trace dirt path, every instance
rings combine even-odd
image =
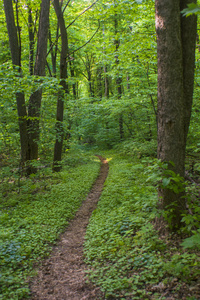
[[[83,246],[86,229],[92,212],[96,207],[98,201],[101,194],[104,182],[107,176],[109,167],[107,161],[100,156],[98,156],[102,163],[100,173],[91,191],[74,218],[70,223],[65,233],[61,235],[61,238],[58,244],[54,249],[50,257],[44,261],[38,272],[38,276],[30,284],[32,299],[36,300],[91,300],[104,299],[104,298],[99,289],[91,284],[86,282],[85,274],[84,270],[86,269],[83,259]]]

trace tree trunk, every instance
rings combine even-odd
[[[51,38],[51,30],[49,27],[49,39],[50,49],[51,57],[52,69],[53,77],[57,78],[56,77],[57,70],[56,69],[56,64],[58,48],[58,43],[57,43],[59,36],[59,26],[57,23],[56,38],[56,42],[54,47],[54,45]]]
[[[156,0],[156,23],[157,41],[158,63],[158,158],[163,162],[167,162],[169,170],[184,177],[185,163],[185,149],[191,111],[193,87],[194,75],[194,64],[196,28],[195,22],[195,17],[185,18],[181,16],[181,10],[189,1],[182,0],[180,5],[180,0]],[[184,189],[178,192],[167,186],[166,188],[160,188],[159,193],[159,197],[161,200],[161,208],[168,212],[168,220],[172,229],[175,230],[181,226],[181,214],[186,207],[185,202],[185,194]],[[187,67],[189,67],[189,71],[185,72]]]
[[[63,13],[60,5],[59,0],[54,0],[54,7],[57,17],[60,29],[62,45],[60,59],[60,80],[61,78],[60,85],[62,86],[63,90],[59,92],[57,103],[57,107],[56,136],[56,140],[54,148],[53,170],[57,172],[61,170],[62,148],[63,144],[64,130],[63,126],[64,104],[64,96],[69,93],[68,88],[68,84],[67,84],[65,79],[67,79],[67,59],[69,51],[68,50],[68,40],[64,17],[63,18]]]
[[[4,7],[6,18],[7,27],[9,39],[10,49],[11,51],[12,63],[14,67],[17,66],[19,72],[19,76],[21,76],[21,53],[20,39],[17,35],[21,33],[17,31],[17,28],[15,24],[13,7],[12,2],[12,0],[4,0]],[[22,166],[24,165],[27,159],[28,155],[28,145],[27,122],[27,115],[26,110],[24,93],[20,92],[16,93],[16,98],[18,115],[19,125],[20,138],[21,150],[21,162]]]
[[[96,93],[99,100],[103,99],[102,98],[102,74],[103,69],[102,66],[98,66],[100,67],[97,67],[96,74],[96,91],[97,91]]]
[[[35,36],[35,28],[32,16],[32,10],[29,2],[28,5],[28,22],[29,40],[29,71],[30,75],[33,75],[34,73],[34,56]],[[36,22],[38,13],[38,10],[36,13],[36,18],[35,22]]]
[[[118,32],[118,23],[117,16],[115,13],[115,20],[114,18],[115,26],[115,32],[116,38],[114,42],[115,44],[116,49],[116,54],[115,58],[116,66],[120,65],[119,64],[119,58],[117,53],[120,45],[120,41],[118,37],[117,38]],[[118,99],[121,99],[122,93],[122,79],[121,74],[118,73],[117,75],[116,82],[118,97]],[[119,118],[119,127],[120,139],[123,140],[124,136],[123,119],[123,115],[124,114],[120,113]]]
[[[71,59],[69,63],[70,68],[71,78],[74,80],[76,80],[75,77],[74,60],[74,56],[72,61]],[[72,83],[73,98],[76,99],[77,99],[77,89],[76,91],[77,85],[75,81],[74,83]]]
[[[183,78],[184,94],[185,122],[184,120],[185,140],[185,144],[186,144],[190,121],[192,108],[193,96],[194,80],[195,58],[196,41],[197,33],[197,17],[194,15],[187,17],[181,17],[181,36],[182,42],[183,64]],[[181,0],[180,8],[181,12],[184,8],[187,8],[187,4],[192,3],[197,3],[197,0]]]
[[[86,55],[86,61],[85,65],[86,67],[87,75],[89,86],[89,93],[91,98],[94,98],[94,88],[93,83],[92,68],[92,64],[94,60],[93,55],[92,53],[89,57],[89,55]]]
[[[109,79],[107,73],[107,67],[105,64],[104,69],[104,75],[105,73],[104,78],[104,88],[105,92],[104,90],[104,96],[107,98],[109,98]]]
[[[40,113],[42,93],[42,89],[39,88],[31,94],[29,101],[28,110],[28,116],[29,144],[29,160],[32,161],[38,159],[38,154],[39,132],[39,125]],[[41,76],[45,76],[46,55],[47,53],[47,44],[49,25],[49,16],[50,0],[42,0],[41,5],[41,9],[39,25],[38,39],[37,48],[36,58],[35,62],[34,75]],[[34,167],[29,166],[29,174],[36,171]]]

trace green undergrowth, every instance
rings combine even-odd
[[[181,247],[179,242],[175,236],[161,238],[154,228],[154,221],[157,214],[156,204],[157,202],[157,188],[155,183],[158,178],[156,159],[152,157],[144,157],[140,159],[135,156],[129,155],[123,157],[113,152],[107,152],[107,156],[109,161],[109,174],[107,179],[97,208],[93,213],[86,233],[85,250],[85,259],[88,265],[88,276],[95,284],[99,286],[104,293],[106,299],[129,299],[133,300],[154,299],[165,299],[169,296],[175,295],[173,299],[183,299],[182,295],[188,295],[187,299],[198,299],[195,295],[195,287],[200,274],[199,270],[200,262],[198,252],[186,250]],[[194,287],[193,292],[189,291],[188,284]]]
[[[20,299],[28,297],[29,291],[26,281],[27,277],[34,275],[33,266],[49,254],[59,235],[66,227],[85,198],[96,178],[98,174],[100,166],[99,160],[93,156],[79,153],[79,155],[73,153],[68,155],[64,160],[65,164],[61,173],[52,173],[50,169],[45,169],[34,175],[29,178],[20,178],[20,184],[16,178],[10,175],[9,179],[3,178],[1,187],[0,206],[1,211],[0,214],[0,299]]]

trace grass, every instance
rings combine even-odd
[[[198,251],[190,250],[184,250],[180,245],[180,241],[173,236],[161,238],[153,227],[153,222],[158,212],[156,208],[157,198],[157,190],[155,182],[159,176],[156,171],[156,159],[149,157],[144,157],[140,159],[135,156],[125,156],[112,152],[106,154],[110,162],[109,174],[97,208],[93,213],[86,233],[85,252],[85,258],[89,268],[88,275],[90,279],[101,288],[105,295],[105,299],[165,299],[164,294],[169,295],[174,294],[175,299],[183,299],[181,295],[188,297],[184,299],[199,299],[194,297],[194,290],[190,294],[189,285],[193,286],[197,285],[200,273],[199,269],[200,263],[200,259]]]
[[[0,206],[0,263],[1,267],[0,276],[0,299],[4,300],[11,299],[20,299],[28,297],[29,291],[25,278],[34,274],[33,267],[35,263],[41,260],[49,254],[60,233],[67,227],[69,221],[73,217],[88,193],[99,172],[100,164],[98,160],[89,154],[77,153],[72,155],[68,154],[63,171],[58,174],[53,174],[49,168],[42,171],[37,175],[29,178],[21,178],[19,184],[17,179],[9,175],[9,178],[4,176],[1,187]]]

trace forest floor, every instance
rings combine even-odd
[[[50,257],[47,259],[40,265],[37,276],[31,280],[30,284],[31,294],[31,299],[44,300],[86,300],[103,299],[103,295],[99,289],[88,282],[85,274],[86,266],[84,262],[83,247],[86,230],[90,217],[97,204],[102,191],[104,182],[107,176],[109,168],[107,161],[100,156],[98,156],[102,163],[100,173],[87,198],[84,202],[74,218],[70,223],[66,231],[62,234],[58,243],[53,250]]]

